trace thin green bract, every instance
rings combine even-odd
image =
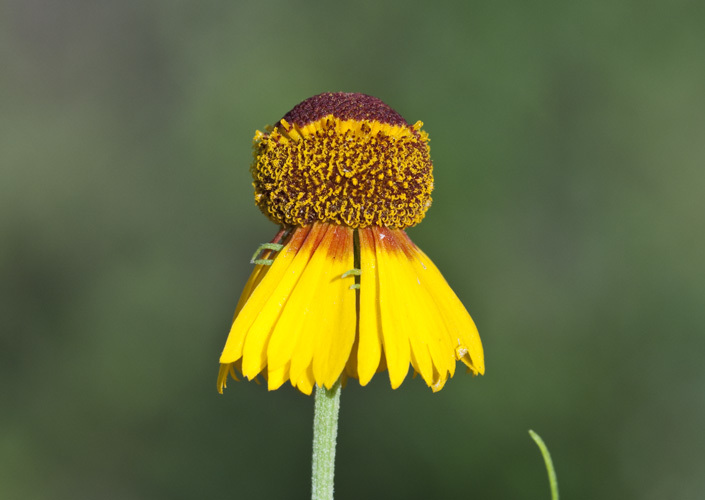
[[[528,430],[529,434],[538,446],[544,459],[548,475],[552,500],[559,500],[558,485],[555,471],[549,451],[543,440],[537,433],[532,430]]]

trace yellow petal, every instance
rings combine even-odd
[[[399,299],[398,292],[395,288],[395,270],[391,254],[395,251],[389,230],[375,227],[373,232],[375,237],[375,252],[377,259],[377,265],[379,284],[379,305],[381,316],[382,333],[384,344],[384,351],[391,384],[393,390],[400,386],[407,374],[410,360],[410,349],[408,335],[404,327],[406,321],[400,312],[403,305]]]
[[[433,373],[423,377],[429,386],[438,386],[440,379],[445,380],[454,374],[456,361],[455,350],[457,343],[453,338],[441,311],[434,300],[433,291],[429,286],[426,273],[420,272],[415,264],[416,258],[409,247],[409,239],[403,231],[397,230],[393,232],[398,241],[403,252],[399,254],[400,263],[403,267],[402,274],[408,277],[408,284],[404,289],[407,295],[406,299],[413,318],[413,324],[419,327],[415,330],[416,337],[410,335],[413,349],[416,343],[421,343],[427,346],[433,363]]]
[[[220,359],[220,363],[230,363],[240,359],[246,335],[250,327],[270,298],[273,291],[293,261],[308,233],[308,227],[303,227],[296,230],[287,245],[281,250],[263,279],[254,290],[236,318],[233,323]]]
[[[303,326],[308,316],[318,314],[318,305],[314,299],[314,294],[322,279],[322,274],[327,264],[326,251],[316,252],[324,236],[329,225],[314,224],[309,237],[314,237],[313,254],[300,279],[291,294],[272,333],[267,350],[268,365],[270,369],[276,369],[291,361],[294,349],[302,332]]]
[[[312,258],[315,262],[313,267],[316,271],[320,268],[320,273],[313,274],[309,277],[305,276],[307,282],[303,284],[306,290],[310,290],[311,298],[301,331],[291,356],[290,376],[293,383],[297,382],[302,375],[311,365],[322,322],[328,323],[328,316],[330,312],[330,304],[326,302],[329,298],[321,293],[327,281],[331,279],[330,266],[330,259],[328,259],[328,250],[336,234],[336,226],[323,223],[322,227],[325,233]]]
[[[341,277],[348,271],[354,267],[353,232],[351,228],[343,226],[336,226],[327,257],[328,262],[326,275],[316,293],[315,303],[321,313],[319,319],[313,327],[318,330],[313,359],[313,373],[317,384],[331,389],[340,377],[347,361],[355,339],[356,321],[356,291],[349,287],[355,283],[353,276]]]
[[[397,327],[406,331],[410,344],[411,363],[415,371],[421,375],[428,385],[433,384],[433,367],[427,344],[427,340],[436,326],[429,323],[426,312],[428,304],[417,301],[420,285],[416,279],[414,270],[408,265],[406,257],[399,247],[399,242],[395,235],[395,231],[388,231],[388,237],[393,243],[386,263],[390,266],[394,280],[393,284],[399,304],[397,308],[399,315],[403,322]]]
[[[267,378],[268,384],[268,390],[272,391],[278,389],[285,382],[289,379],[289,362],[283,366],[279,368],[273,370],[271,366],[268,366]]]
[[[217,380],[217,390],[221,395],[227,384],[227,379],[229,374],[232,374],[233,377],[237,382],[238,378],[234,372],[231,364],[220,364],[219,369]]]
[[[267,363],[267,346],[270,335],[289,297],[296,286],[311,258],[316,241],[315,234],[309,231],[305,241],[284,273],[280,276],[269,297],[263,304],[248,331],[244,341],[242,360],[242,373],[249,378],[253,378],[263,370]],[[260,286],[266,282],[264,280]]]
[[[360,385],[364,386],[368,383],[376,372],[380,363],[383,340],[382,334],[381,315],[379,308],[379,292],[377,262],[375,250],[374,236],[372,228],[359,229],[360,247],[360,262],[361,266],[360,287],[359,326],[357,364],[357,369]]]
[[[456,357],[462,361],[474,373],[484,374],[484,356],[482,344],[474,322],[461,302],[431,260],[406,236],[408,243],[407,247],[416,258],[411,261],[428,286],[428,288],[451,332],[456,351]]]
[[[257,264],[254,268],[242,292],[238,301],[233,319],[233,322],[249,298],[251,294],[266,274],[270,267],[269,265],[265,265]],[[285,229],[281,229],[270,243],[279,243],[287,231]],[[265,250],[262,254],[262,259],[273,259],[274,255],[274,251],[270,250]]]
[[[312,391],[314,383],[313,368],[309,365],[300,375],[297,379],[291,379],[292,385],[294,386],[302,392],[308,395],[310,395]]]

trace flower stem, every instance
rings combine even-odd
[[[332,500],[334,488],[334,467],[341,385],[339,380],[330,390],[316,385],[315,400],[313,436],[312,481],[312,500]]]
[[[552,500],[559,500],[558,486],[556,474],[548,448],[540,436],[532,430],[529,430],[529,434],[538,446],[543,456],[548,474]]]

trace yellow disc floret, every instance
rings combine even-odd
[[[410,227],[421,221],[430,205],[433,181],[427,134],[421,130],[422,122],[410,126],[398,115],[380,101],[360,94],[338,94],[320,95],[303,102],[299,107],[317,99],[317,109],[296,113],[297,107],[267,133],[257,132],[254,139],[254,163],[252,168],[256,202],[262,211],[274,221],[282,225],[302,226],[316,222],[325,222],[359,228],[373,225],[394,228]],[[338,105],[341,100],[354,109],[331,108],[331,101]],[[379,108],[369,110],[370,102]]]

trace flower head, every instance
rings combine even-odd
[[[413,244],[403,229],[421,221],[430,205],[433,181],[427,134],[421,130],[422,122],[411,125],[378,98],[354,93],[326,93],[307,99],[288,112],[271,130],[255,133],[253,173],[256,203],[269,218],[283,227],[271,243],[265,245],[242,294],[220,362],[218,389],[221,393],[229,373],[237,380],[237,370],[250,380],[262,374],[272,391],[287,381],[308,395],[315,384],[330,388],[341,378],[354,377],[365,386],[377,372],[388,370],[392,389],[400,386],[411,366],[435,392],[455,373],[456,361],[461,360],[473,374],[484,373],[483,349],[474,322],[431,260]]]

